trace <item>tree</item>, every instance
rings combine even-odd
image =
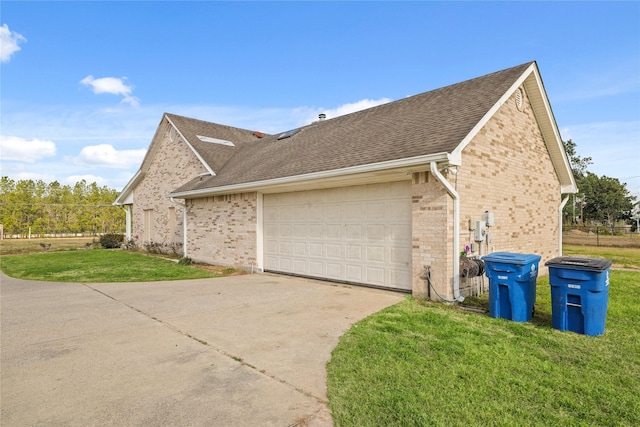
[[[630,195],[625,184],[620,182],[617,178],[612,178],[605,176],[600,177],[588,171],[581,184],[584,197],[584,218],[590,220],[606,222],[612,228],[617,220],[627,220],[631,218],[635,197]]]
[[[88,232],[94,235],[112,232],[120,232],[124,230],[125,215],[123,210],[112,205],[119,192],[105,187],[98,187],[96,183],[87,184],[84,179],[71,187],[67,185],[62,186],[57,181],[47,184],[40,180],[12,180],[5,176],[0,179],[0,223],[4,228],[6,235],[28,235],[30,228],[32,234],[43,235],[56,235],[60,233],[79,232]]]
[[[586,168],[593,163],[591,157],[584,157],[579,156],[576,149],[577,145],[570,139],[567,141],[563,141],[564,148],[570,163],[571,167],[578,189],[578,193],[572,194],[569,201],[563,211],[563,216],[565,219],[570,218],[572,223],[578,222],[578,218],[580,218],[580,223],[584,221],[582,209],[584,201],[584,195],[581,190],[582,185],[581,184],[588,172]]]

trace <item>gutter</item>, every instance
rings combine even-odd
[[[559,207],[558,214],[559,225],[558,236],[558,256],[562,256],[563,251],[563,247],[562,226],[563,210],[565,206],[569,199],[569,195],[566,195],[563,199]]]
[[[345,168],[284,177],[258,181],[192,190],[171,193],[167,197],[178,198],[189,198],[206,197],[219,194],[237,193],[251,191],[259,191],[267,187],[331,178],[362,173],[376,172],[399,168],[424,166],[424,164],[435,161],[444,162],[448,162],[452,164],[459,164],[459,158],[450,154],[445,152],[433,154],[383,162],[349,167]]]
[[[464,299],[460,294],[460,276],[459,272],[460,268],[460,262],[459,255],[460,251],[459,236],[459,224],[460,208],[459,195],[455,189],[438,170],[436,161],[430,161],[430,170],[432,174],[446,189],[453,200],[453,232],[454,236],[453,241],[453,281],[454,301],[462,302]]]

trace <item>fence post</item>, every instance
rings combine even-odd
[[[597,239],[596,246],[599,246],[599,227],[600,226],[596,225],[596,235]]]

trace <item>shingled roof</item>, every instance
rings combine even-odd
[[[300,128],[298,132],[287,138],[280,138],[281,134],[272,135],[259,140],[246,141],[226,162],[214,176],[198,177],[175,190],[173,194],[183,194],[192,191],[315,173],[439,153],[450,153],[457,149],[463,140],[533,62],[501,71],[332,119],[316,122]]]
[[[247,130],[190,118],[173,114],[165,113],[165,116],[188,143],[208,168],[216,174],[239,149],[247,142],[258,139],[254,132]],[[220,141],[211,143],[211,139]]]

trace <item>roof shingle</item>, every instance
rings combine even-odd
[[[190,136],[185,135],[216,172],[216,176],[197,178],[176,189],[174,193],[246,183],[332,170],[439,153],[451,153],[532,63],[531,62],[494,73],[346,115],[313,123],[304,127],[293,136],[278,140],[279,134],[256,139],[251,132],[232,128],[226,133],[217,132],[211,136],[228,139],[237,144],[237,149],[226,150],[231,147],[196,144]],[[217,130],[221,130],[221,125],[209,124]]]

